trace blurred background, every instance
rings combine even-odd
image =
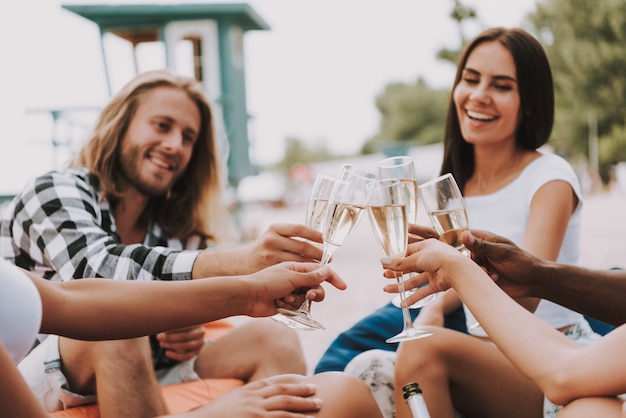
[[[20,189],[28,177],[63,165],[88,133],[97,110],[136,72],[169,66],[184,74],[202,76],[210,99],[222,110],[224,154],[228,153],[231,191],[247,201],[263,198],[247,190],[266,190],[268,200],[289,200],[293,185],[310,179],[318,163],[349,158],[404,153],[431,145],[420,154],[433,155],[440,144],[447,101],[454,75],[456,54],[468,39],[490,26],[522,26],[538,37],[547,49],[552,64],[557,88],[557,119],[550,147],[574,164],[586,190],[593,192],[622,178],[626,156],[626,124],[624,114],[626,95],[626,1],[551,0],[504,2],[496,0],[445,0],[430,3],[418,0],[360,1],[264,0],[207,2],[191,0],[185,2],[145,1],[125,2],[38,0],[24,0],[0,5],[0,51],[4,63],[0,80],[0,116],[3,129],[0,168],[0,194],[9,195]],[[426,176],[438,170],[438,161],[426,157],[431,164],[422,170]],[[185,5],[195,5],[200,11],[184,14]]]

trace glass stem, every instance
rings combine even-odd
[[[303,312],[307,314],[309,314],[311,305],[309,299],[305,298],[304,302],[301,304],[297,311],[299,312]]]
[[[413,328],[413,325],[409,310],[406,306],[405,299],[405,295],[404,282],[401,274],[394,273],[400,294],[401,302],[402,307],[401,308],[403,316],[404,325],[404,329],[408,329]]]
[[[322,267],[326,265],[329,261],[332,254],[337,247],[333,245],[326,242],[324,242],[324,248],[322,258],[320,262],[320,267]]]

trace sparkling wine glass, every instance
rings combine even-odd
[[[386,257],[402,257],[406,254],[408,238],[407,199],[406,189],[398,179],[378,180],[369,201],[368,213],[371,225],[378,243]],[[403,331],[385,341],[389,343],[393,343],[430,336],[434,333],[419,330],[414,327],[408,307],[402,307],[403,319]],[[396,279],[402,303],[405,299],[403,276],[401,273],[395,273]]]
[[[318,174],[314,182],[309,199],[307,209],[305,223],[307,226],[322,232],[324,217],[332,189],[336,180],[329,176]],[[310,313],[310,300],[305,298],[305,300],[297,310],[291,310],[284,308],[278,308],[279,313],[273,316],[272,319],[296,329],[308,330],[321,329],[325,329],[324,325],[313,319]]]
[[[375,174],[361,167],[350,164],[344,164],[337,178],[333,187],[324,219],[323,235],[324,241],[324,248],[321,266],[326,265],[334,251],[342,245],[358,224],[367,208],[370,195],[377,179]]]
[[[430,219],[434,228],[440,235],[440,240],[454,247],[465,255],[470,256],[469,252],[461,242],[461,237],[463,232],[469,230],[469,225],[465,201],[457,184],[451,173],[447,173],[418,187],[418,193],[421,200],[428,213]]]
[[[452,246],[466,256],[471,256],[470,251],[462,244],[461,239],[463,232],[469,230],[469,224],[466,204],[459,187],[451,173],[447,173],[433,180],[423,184],[418,187],[418,195],[427,211],[430,219],[434,228],[440,235],[440,240]],[[477,321],[469,326],[469,329],[474,329],[480,326]]]
[[[321,268],[327,264],[335,250],[341,246],[357,225],[361,218],[365,209],[376,178],[374,174],[363,168],[349,164],[343,164],[339,174],[335,181],[330,194],[327,207],[322,220],[323,243],[323,254],[320,263]],[[320,329],[325,329],[324,325],[312,319],[309,311],[307,321],[303,321],[304,316],[294,316],[289,318],[300,323]],[[278,308],[279,313],[285,314],[285,310]]]
[[[410,223],[417,223],[417,217],[418,204],[417,195],[417,177],[413,158],[409,156],[395,156],[381,160],[378,164],[378,175],[379,179],[397,179],[401,184],[404,190],[406,196],[407,214],[407,221]],[[433,302],[437,297],[439,293],[434,293],[414,303],[410,308],[421,308]],[[401,307],[401,296],[398,294],[392,298],[392,302],[396,307]],[[406,293],[410,294],[413,291],[407,290]],[[410,273],[411,277],[417,273]]]

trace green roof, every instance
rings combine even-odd
[[[61,7],[94,22],[104,29],[111,28],[118,28],[141,25],[161,25],[173,21],[205,19],[228,20],[239,25],[244,30],[266,30],[271,28],[247,3],[210,3],[202,4],[197,4],[140,4],[90,5],[66,4]]]

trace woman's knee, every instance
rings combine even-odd
[[[625,417],[624,412],[624,408],[626,408],[623,401],[616,397],[590,397],[588,398],[580,398],[569,403],[561,409],[557,416],[559,418],[584,418],[588,417],[619,418]]]
[[[435,333],[435,335],[417,340],[401,343],[397,351],[396,364],[403,367],[395,367],[396,382],[407,382],[414,378],[416,374],[423,376],[430,374],[437,373],[446,369],[446,350],[448,350],[450,342],[444,337]]]

